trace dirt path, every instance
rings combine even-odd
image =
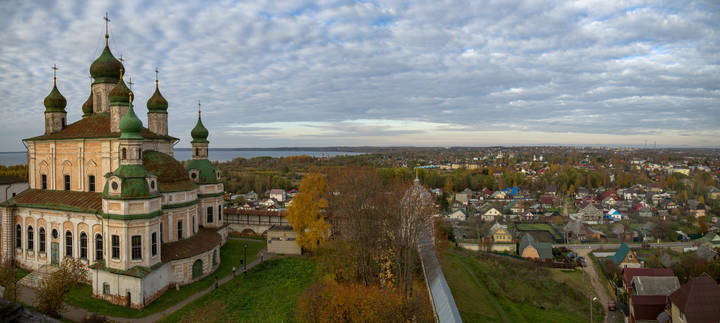
[[[591,249],[573,249],[578,255],[584,257],[588,266],[582,268],[590,278],[592,287],[599,300],[598,301],[603,307],[604,313],[605,311],[606,322],[617,322],[614,313],[608,311],[607,306],[608,302],[612,299],[610,294],[607,288],[601,280],[600,281],[598,270],[595,266],[594,262],[591,260],[589,256]]]

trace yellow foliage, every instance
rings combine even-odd
[[[306,250],[314,251],[320,243],[326,242],[330,227],[329,223],[326,223],[322,212],[328,206],[328,202],[324,197],[327,191],[327,183],[322,174],[316,173],[311,173],[304,176],[299,186],[299,192],[295,197],[292,204],[288,209],[287,220],[294,230],[298,235],[297,242],[300,247]]]

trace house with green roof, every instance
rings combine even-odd
[[[548,261],[553,259],[552,251],[552,244],[545,242],[536,242],[532,235],[526,233],[518,244],[517,254],[524,258],[532,259],[542,261]]]
[[[615,254],[610,258],[615,264],[621,268],[640,268],[643,266],[642,261],[637,255],[627,244],[623,242],[618,249]]]

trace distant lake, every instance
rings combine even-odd
[[[219,150],[209,149],[209,160],[222,162],[231,160],[238,157],[249,158],[265,156],[270,157],[281,157],[306,155],[316,157],[324,156],[353,155],[358,155],[363,153],[353,152],[347,152],[331,151],[327,152],[319,151],[266,150]],[[0,152],[0,165],[10,165],[27,164],[27,152]],[[176,149],[174,154],[176,159],[180,161],[189,160],[192,158],[190,149]]]

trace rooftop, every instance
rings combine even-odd
[[[55,140],[70,139],[93,138],[120,138],[120,132],[111,132],[110,118],[109,114],[93,114],[93,115],[83,118],[73,123],[68,125],[63,129],[57,132],[53,133],[25,139],[23,140]],[[144,127],[140,132],[140,136],[146,139],[157,139],[178,140],[178,138],[156,134]]]
[[[161,253],[162,251],[162,261],[167,262],[175,260],[188,258],[213,249],[221,244],[222,239],[216,230],[200,227],[199,231],[196,234],[189,238],[178,241],[166,243],[162,244]]]
[[[92,213],[102,212],[102,198],[101,193],[96,192],[61,191],[53,190],[28,189],[2,204],[10,206],[17,206],[33,208],[38,208],[69,211]]]
[[[720,321],[720,292],[720,288],[713,278],[704,272],[703,274],[691,280],[669,296],[671,302],[677,306],[685,315],[687,322],[716,322]]]

